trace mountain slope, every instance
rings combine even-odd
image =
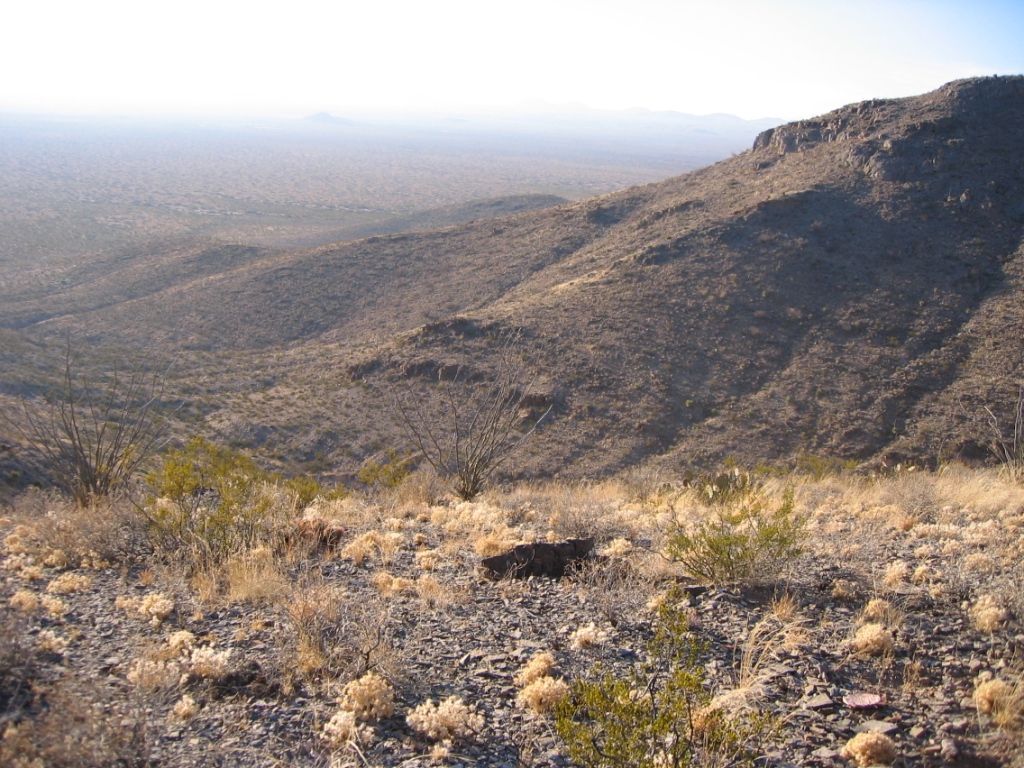
[[[167,349],[247,350],[247,366],[270,372],[268,388],[296,393],[312,368],[337,391],[361,378],[363,394],[346,388],[346,409],[334,409],[327,394],[317,410],[267,412],[254,407],[255,395],[232,402],[208,423],[223,431],[229,422],[262,448],[298,457],[297,441],[318,442],[318,452],[349,466],[381,442],[367,437],[375,429],[389,442],[401,438],[380,425],[376,385],[399,370],[433,370],[409,362],[462,360],[485,369],[492,351],[486,334],[466,333],[465,328],[522,326],[530,356],[557,408],[523,461],[526,471],[596,474],[647,459],[676,464],[712,464],[730,455],[746,463],[790,459],[806,451],[858,459],[978,455],[977,441],[985,435],[971,420],[988,404],[1005,418],[1023,371],[1024,77],[961,80],[918,98],[866,102],[764,132],[747,152],[684,176],[564,206],[424,233],[378,237],[306,251],[274,253],[137,298],[80,313],[73,321],[109,342]],[[35,339],[56,334],[69,318],[27,328]]]

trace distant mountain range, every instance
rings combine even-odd
[[[89,280],[8,305],[3,323],[30,341],[57,340],[69,324],[100,341],[177,357],[175,387],[197,404],[195,425],[283,465],[351,472],[383,445],[401,446],[401,431],[386,418],[386,383],[462,362],[486,375],[496,353],[490,334],[497,329],[522,328],[525,355],[538,373],[537,401],[553,403],[552,415],[515,466],[525,474],[593,476],[644,462],[672,468],[793,461],[803,453],[888,463],[986,456],[986,407],[1007,424],[1024,370],[1024,76],[957,81],[920,97],[855,103],[819,117],[767,128],[746,152],[682,176],[572,203],[415,233],[391,234],[285,253],[240,246],[178,245],[96,271]]]

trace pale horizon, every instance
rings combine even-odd
[[[511,111],[533,102],[617,111],[642,109],[699,115],[726,114],[749,120],[807,118],[859,100],[916,95],[968,76],[1024,73],[1024,3],[988,0],[866,0],[855,5],[824,0],[734,0],[715,3],[641,0],[625,4],[595,0],[525,0],[509,6],[456,0],[380,2],[371,8],[344,1],[326,8],[309,0],[295,0],[284,13],[232,0],[142,6],[122,0],[98,0],[90,5],[61,0],[47,5],[23,4],[8,11],[4,44],[0,49],[0,112],[164,116],[300,116],[324,111],[339,116],[358,113]]]

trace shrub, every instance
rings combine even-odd
[[[455,739],[464,739],[482,730],[484,726],[484,720],[482,716],[474,712],[459,697],[451,696],[437,705],[431,699],[419,705],[407,715],[407,722],[414,731],[432,741]]]
[[[399,454],[392,449],[388,449],[380,462],[374,459],[368,460],[357,473],[357,478],[368,487],[391,490],[397,488],[411,473],[411,461],[409,453]]]
[[[696,491],[699,498],[711,505],[732,503],[751,494],[760,488],[761,482],[752,474],[735,468],[724,472],[695,474],[689,471],[684,474],[682,485]]]
[[[49,402],[40,405],[23,401],[20,419],[0,410],[0,418],[17,432],[28,446],[42,457],[57,484],[81,506],[86,506],[96,498],[108,496],[123,487],[148,459],[166,443],[169,422],[157,410],[163,395],[163,380],[159,375],[151,377],[137,370],[126,375],[115,372],[100,382],[90,381],[75,370],[78,359],[68,338],[61,381]]]
[[[526,376],[526,368],[519,354],[520,334],[513,331],[496,335],[495,367],[490,377],[459,365],[450,370],[444,365],[438,372],[437,386],[418,391],[407,378],[405,386],[392,388],[391,394],[395,412],[418,453],[462,500],[472,500],[482,491],[493,475],[529,438],[553,408],[553,403],[540,412],[531,391],[534,381]]]
[[[270,478],[249,457],[237,452],[216,446],[200,437],[193,437],[182,449],[173,449],[164,456],[159,468],[149,474],[146,479],[154,493],[147,502],[147,512],[159,543],[171,550],[185,545],[195,548],[214,561],[219,561],[230,553],[256,547],[267,534],[268,514],[273,506],[273,499],[265,487]]]
[[[629,766],[677,768],[713,762],[717,758],[735,762],[746,755],[750,746],[765,733],[770,721],[757,713],[745,715],[742,720],[730,716],[726,710],[712,706],[712,693],[706,689],[701,658],[704,648],[688,631],[688,622],[675,597],[661,606],[646,659],[633,665],[626,674],[599,673],[594,679],[573,681],[566,696],[554,706],[556,731],[566,744],[573,760],[586,767],[613,768]]]
[[[282,487],[294,495],[296,506],[300,509],[304,509],[318,499],[326,501],[340,500],[345,498],[349,495],[349,491],[341,485],[335,485],[329,489],[310,476],[298,476],[284,481]]]
[[[840,752],[841,756],[856,763],[859,768],[869,768],[870,766],[889,765],[895,761],[897,754],[893,741],[887,736],[881,733],[868,732],[858,734],[851,739]]]
[[[892,651],[894,644],[893,636],[884,626],[878,623],[868,623],[859,628],[852,641],[853,646],[857,652],[869,655],[882,655]]]
[[[516,700],[519,705],[529,709],[536,714],[543,714],[552,710],[568,694],[569,688],[568,684],[562,679],[555,679],[549,676],[544,676],[534,680],[523,688],[518,695]]]
[[[373,672],[369,672],[361,677],[346,684],[338,702],[341,709],[353,713],[359,719],[364,720],[377,719],[390,716],[393,709],[394,692],[386,680]]]
[[[707,518],[691,526],[677,525],[668,537],[664,552],[669,559],[679,562],[695,577],[714,583],[743,581],[771,575],[802,552],[801,546],[805,535],[806,517],[796,514],[792,492],[787,490],[780,505],[773,511],[766,510],[763,500],[752,496],[745,496],[736,501],[716,506]]]
[[[533,656],[514,678],[514,682],[517,686],[525,687],[537,680],[548,676],[555,665],[555,660],[552,654],[544,652]]]

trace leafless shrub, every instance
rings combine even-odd
[[[492,476],[530,436],[550,412],[551,404],[537,417],[531,410],[531,388],[534,381],[528,378],[526,368],[519,354],[520,334],[512,332],[498,336],[499,348],[494,372],[489,379],[479,379],[463,366],[457,366],[454,371],[439,370],[437,386],[418,392],[412,384],[392,388],[392,401],[401,423],[419,453],[460,498],[470,500],[478,495]]]
[[[23,400],[21,412],[16,416],[0,412],[3,419],[32,451],[40,455],[57,483],[81,506],[97,498],[107,496],[124,485],[129,479],[167,441],[167,420],[156,411],[163,394],[163,379],[158,375],[150,377],[138,370],[123,374],[115,372],[99,385],[76,371],[79,359],[69,339],[66,347],[61,384],[45,404]]]

